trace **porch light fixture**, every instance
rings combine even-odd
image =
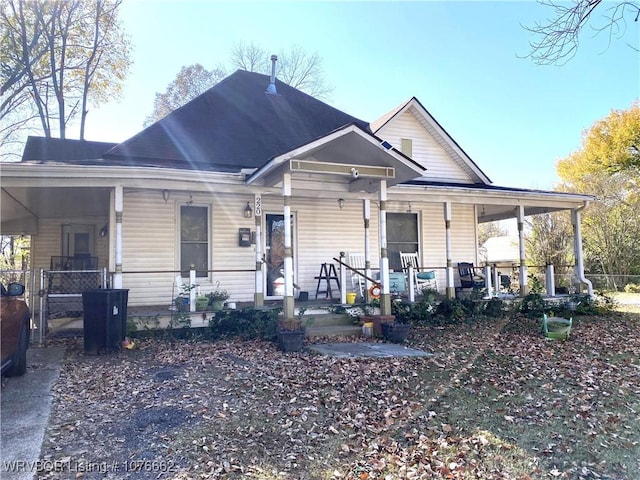
[[[100,237],[105,237],[108,233],[108,224],[106,224],[100,229],[99,233]]]
[[[167,202],[170,196],[170,191],[166,189],[162,191],[162,196],[165,203]]]
[[[247,202],[246,207],[245,207],[243,212],[244,214],[244,218],[252,218],[253,214],[253,211],[251,207],[249,202]]]
[[[339,198],[338,201],[339,208],[342,210],[344,206],[345,200],[343,198]]]

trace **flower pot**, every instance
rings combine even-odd
[[[303,349],[305,332],[302,328],[301,330],[280,330],[278,333],[278,343],[281,350],[285,352],[297,352]]]
[[[408,336],[410,328],[410,324],[390,323],[384,323],[381,325],[382,333],[383,337],[388,341],[394,343],[401,343],[405,342]]]
[[[212,311],[219,311],[223,310],[225,301],[223,300],[218,300],[211,302]]]

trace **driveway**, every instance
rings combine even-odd
[[[48,422],[52,400],[51,388],[58,377],[66,348],[62,347],[33,347],[28,350],[27,361],[27,372],[23,377],[11,378],[3,378],[0,405],[0,425],[1,447],[0,478],[9,478],[19,480],[33,479],[41,449],[45,428]]]

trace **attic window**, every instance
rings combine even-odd
[[[401,152],[407,156],[412,158],[412,139],[402,138],[401,139]]]

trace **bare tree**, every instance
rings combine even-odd
[[[234,43],[232,47],[229,61],[232,68],[246,70],[246,71],[262,73],[270,72],[270,64],[269,59],[270,57],[267,51],[253,43],[246,44],[245,42]]]
[[[0,57],[2,61],[0,72],[0,121],[0,141],[4,146],[16,140],[24,130],[34,128],[35,117],[39,120],[41,133],[48,137],[56,135],[65,138],[68,123],[80,114],[81,134],[83,138],[89,102],[95,104],[119,95],[121,82],[127,74],[129,66],[129,42],[122,30],[116,14],[122,0],[5,0],[0,9]]]
[[[551,0],[539,0],[540,4],[554,9],[554,16],[545,23],[536,23],[533,27],[526,27],[538,39],[530,43],[531,49],[529,56],[536,63],[545,65],[552,64],[564,64],[575,56],[579,46],[580,36],[585,28],[592,20],[596,9],[602,10],[605,6],[609,5],[602,16],[603,24],[591,26],[596,33],[607,32],[609,36],[609,41],[624,34],[627,28],[627,19],[632,19],[637,23],[640,17],[640,4],[637,0],[609,3],[602,0],[575,0],[571,2]],[[630,45],[631,48],[638,49],[637,45]]]
[[[278,60],[276,67],[276,76],[282,81],[315,97],[323,99],[329,96],[334,89],[325,81],[322,65],[322,59],[318,53],[309,53],[297,45],[292,45],[288,50],[277,52]],[[270,54],[264,49],[254,44],[237,43],[232,47],[230,62],[231,67],[266,74],[271,74]]]
[[[481,247],[489,238],[501,236],[506,236],[508,233],[506,229],[502,227],[499,222],[486,222],[478,224],[478,231],[477,235],[478,239],[478,246]]]
[[[156,93],[152,113],[145,119],[144,127],[159,120],[201,94],[216,84],[226,76],[225,67],[219,66],[209,71],[199,64],[184,66],[169,85],[164,93]],[[322,69],[322,61],[317,53],[309,54],[296,45],[288,51],[278,55],[276,75],[282,81],[311,95],[322,98],[329,94],[332,90],[324,80]],[[271,74],[270,53],[253,43],[237,43],[232,48],[229,62],[231,69],[240,69],[260,73]]]
[[[573,234],[571,222],[567,212],[553,212],[544,214],[535,215],[527,220],[531,233],[527,238],[527,258],[536,265],[553,264],[557,273],[567,272],[569,266],[573,261]]]

